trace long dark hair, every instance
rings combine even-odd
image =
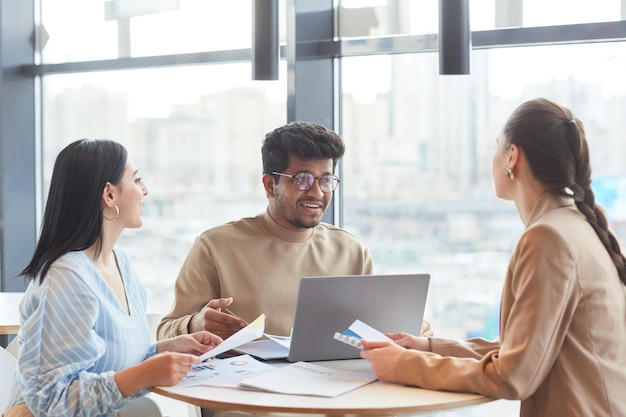
[[[574,116],[570,110],[544,98],[540,98],[523,103],[515,110],[505,125],[503,132],[508,146],[514,144],[522,148],[534,177],[542,183],[549,191],[558,195],[572,196],[578,208],[586,217],[610,255],[617,269],[621,281],[626,285],[626,259],[622,253],[618,241],[608,228],[607,219],[602,208],[595,203],[595,196],[591,188],[591,171],[588,147],[584,127],[581,121]]]
[[[107,182],[116,185],[121,181],[127,161],[127,151],[122,145],[112,140],[100,139],[96,140],[80,139],[65,147],[58,155],[54,167],[40,235],[33,257],[21,274],[32,279],[39,278],[39,283],[43,281],[52,263],[67,252],[85,250],[97,242],[96,257],[100,253],[102,242],[102,231],[103,219],[101,197]]]

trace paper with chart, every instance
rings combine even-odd
[[[237,332],[226,339],[220,344],[200,356],[200,361],[205,361],[220,354],[236,348],[239,346],[261,337],[264,332],[265,314],[262,314],[249,324]]]
[[[178,383],[173,387],[182,388],[196,386],[211,386],[237,388],[240,380],[263,374],[267,372],[274,371],[275,367],[261,362],[248,355],[242,355],[234,357],[214,360],[200,363],[193,366],[191,371]]]
[[[297,362],[266,373],[239,381],[239,386],[243,388],[286,394],[331,397],[335,397],[375,381],[377,379],[373,371],[349,371],[333,369],[306,362]]]
[[[342,333],[336,332],[333,337],[337,340],[355,347],[359,349],[363,349],[360,340],[375,341],[393,341],[391,339],[381,332],[357,319],[345,330]]]

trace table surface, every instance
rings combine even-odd
[[[162,395],[213,410],[228,411],[239,411],[260,414],[282,413],[319,414],[341,416],[349,415],[380,416],[427,413],[464,407],[492,401],[491,398],[475,394],[434,391],[377,381],[334,398],[281,394],[231,388],[200,386],[182,388],[166,387],[153,387],[152,391]],[[316,362],[320,365],[338,369],[355,370],[369,370],[369,361],[361,359],[349,360]]]
[[[18,332],[20,325],[19,308],[19,304],[24,294],[23,292],[0,292],[0,334],[15,334]]]

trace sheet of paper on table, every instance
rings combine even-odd
[[[372,371],[347,371],[333,369],[306,362],[297,362],[259,375],[244,379],[239,381],[239,386],[243,388],[287,394],[335,397],[375,381],[376,377]]]
[[[249,355],[241,355],[234,357],[207,361],[193,366],[192,370],[179,383],[173,386],[180,388],[195,386],[211,386],[237,388],[240,380],[248,378],[272,371],[276,369],[274,366],[258,361]]]

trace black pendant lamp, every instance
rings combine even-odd
[[[252,45],[252,80],[278,80],[279,66],[279,33],[278,10],[278,0],[253,0]]]
[[[470,74],[470,60],[471,38],[469,22],[469,0],[439,0],[439,33],[438,37],[439,43],[439,71],[441,75]]]

